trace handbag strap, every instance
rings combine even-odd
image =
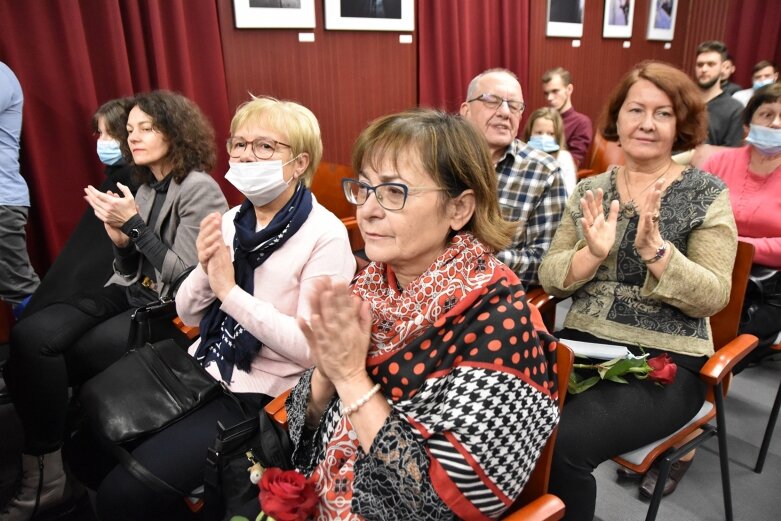
[[[161,300],[173,300],[177,291],[178,291],[179,287],[187,277],[195,268],[197,266],[189,266],[181,272],[172,280],[170,285],[169,285],[165,294],[160,296]]]
[[[167,482],[150,471],[129,452],[125,448],[98,434],[98,437],[119,462],[131,475],[150,489],[159,494],[181,497],[193,496],[192,492],[183,491]],[[227,387],[223,382],[221,382],[223,393],[234,401],[246,416],[247,413],[245,406]]]
[[[131,475],[150,489],[158,494],[171,495],[183,498],[191,495],[190,492],[183,491],[165,481],[153,473],[140,462],[128,451],[119,445],[112,442],[106,439],[101,440],[116,458],[119,462]]]

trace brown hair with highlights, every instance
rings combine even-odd
[[[617,122],[618,115],[631,87],[640,80],[644,79],[650,82],[666,94],[671,101],[676,120],[676,138],[672,147],[675,151],[688,150],[704,142],[707,134],[707,109],[701,98],[699,89],[688,75],[675,67],[665,63],[649,60],[638,64],[622,78],[610,96],[601,114],[599,127],[601,135],[608,141],[618,142]]]
[[[511,241],[517,224],[503,220],[497,198],[497,181],[485,139],[471,124],[460,116],[429,109],[412,109],[401,113],[382,117],[374,121],[360,135],[356,141],[353,152],[352,165],[355,172],[360,172],[367,164],[376,169],[388,160],[398,170],[398,158],[403,157],[417,161],[421,168],[431,176],[436,185],[445,189],[440,196],[443,209],[449,198],[455,198],[469,188],[475,192],[475,211],[463,230],[472,232],[484,245],[496,251],[506,248]]]

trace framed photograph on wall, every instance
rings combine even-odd
[[[647,39],[651,40],[670,41],[673,39],[676,19],[676,14],[679,0],[651,0],[649,16]]]
[[[565,37],[580,38],[583,34],[583,17],[585,0],[548,0],[547,11],[546,36],[553,37]]]
[[[235,28],[315,28],[315,15],[314,0],[233,0],[235,23]]]
[[[633,19],[635,4],[635,0],[605,0],[605,4],[603,28],[603,38],[631,38],[632,34]]]
[[[384,31],[413,32],[415,28],[414,9],[414,0],[324,0],[325,28],[329,30],[361,30]]]

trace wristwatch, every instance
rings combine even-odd
[[[138,239],[140,235],[140,231],[136,228],[132,228],[129,232],[128,235],[130,239],[134,241]]]

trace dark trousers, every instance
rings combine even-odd
[[[132,309],[126,298],[124,288],[113,285],[96,292],[91,298],[76,299],[72,302],[52,304],[26,317],[15,325],[11,333],[10,357],[5,370],[5,378],[15,406],[25,431],[25,454],[42,454],[54,451],[61,446],[65,431],[69,386],[78,385],[112,364],[126,351]]]
[[[0,205],[0,299],[13,304],[18,304],[25,298],[33,293],[39,285],[40,281],[31,264],[28,255],[25,227],[27,220],[28,208],[21,206],[10,206]]]
[[[595,513],[596,481],[592,474],[597,465],[613,457],[635,449],[675,432],[695,415],[702,405],[705,394],[705,385],[696,373],[679,365],[675,381],[662,387],[648,380],[639,380],[631,376],[627,378],[629,384],[620,384],[604,380],[581,394],[568,396],[562,411],[554,453],[550,481],[550,491],[561,498],[566,506],[565,520],[592,520]]]
[[[131,451],[136,460],[157,476],[180,490],[193,490],[203,484],[207,449],[213,445],[217,431],[216,427],[218,420],[227,427],[236,424],[247,418],[247,414],[256,414],[272,398],[261,394],[244,393],[236,395],[244,404],[243,410],[233,399],[223,395],[200,408],[142,442]],[[170,521],[193,518],[182,497],[157,493],[136,479],[121,466],[116,466],[99,485],[97,496],[98,517],[102,520],[121,521],[163,519]]]

